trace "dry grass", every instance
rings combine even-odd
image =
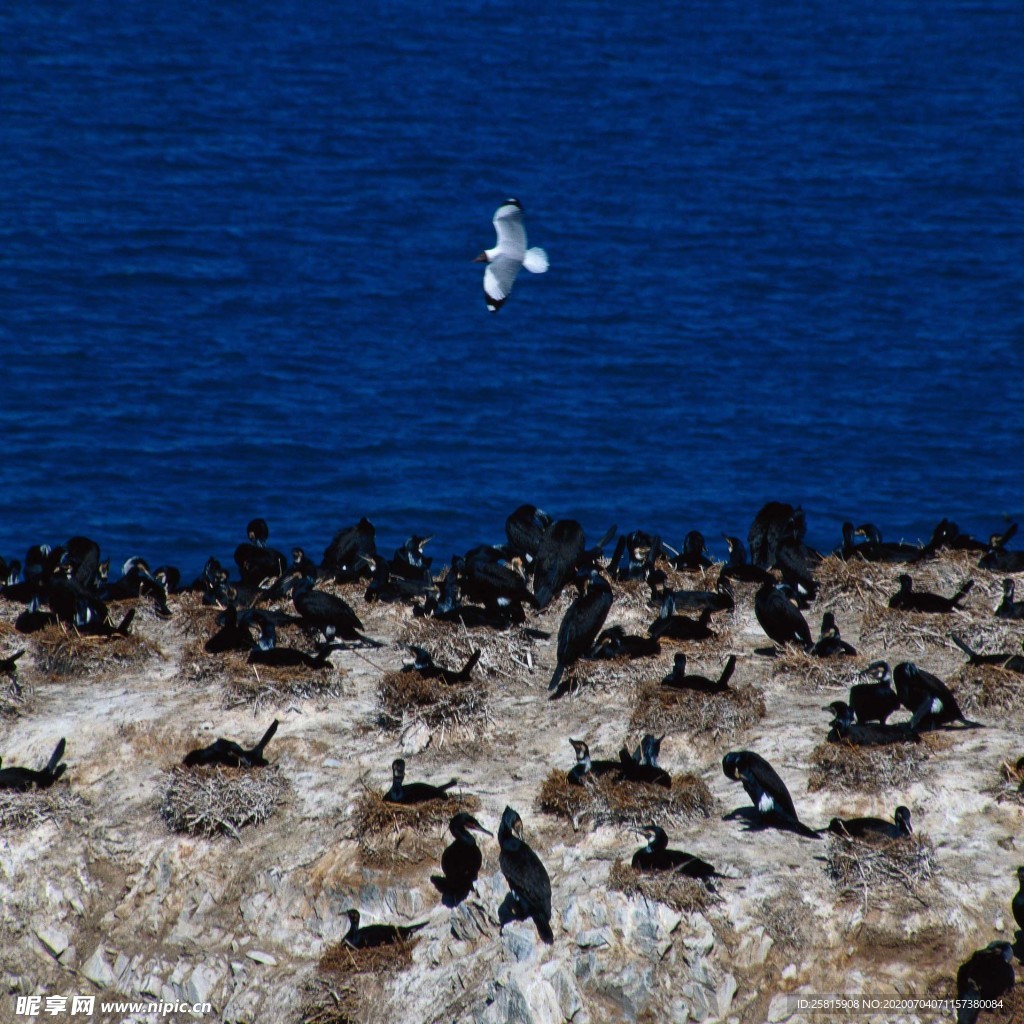
[[[53,679],[64,679],[83,676],[102,670],[106,671],[135,668],[161,653],[155,646],[133,632],[127,637],[116,634],[110,637],[80,634],[73,629],[66,629],[59,625],[51,625],[33,635],[36,646],[34,656],[35,665],[41,673]]]
[[[852,839],[830,834],[828,838],[826,871],[841,899],[860,898],[865,904],[899,893],[917,896],[936,871],[934,846],[927,836],[920,834],[894,839],[879,836],[868,839]]]
[[[34,689],[30,684],[25,682],[16,673],[12,675],[0,674],[0,718],[19,715],[25,711],[34,695]]]
[[[352,815],[352,836],[358,843],[361,858],[364,864],[380,867],[394,867],[399,865],[420,863],[438,857],[439,836],[447,826],[452,816],[461,811],[476,813],[480,807],[480,799],[471,795],[451,795],[445,800],[434,800],[412,805],[391,803],[383,799],[383,794],[365,788],[357,800]]]
[[[765,717],[766,711],[764,699],[759,689],[752,685],[715,694],[708,694],[697,691],[680,691],[662,687],[656,682],[647,682],[639,688],[629,726],[631,731],[643,734],[648,732],[673,734],[683,732],[714,742],[752,726]]]
[[[0,833],[7,833],[32,827],[47,821],[60,825],[82,820],[87,806],[84,800],[65,786],[59,785],[43,790],[31,790],[23,792],[0,791]]]
[[[1002,762],[999,767],[998,782],[987,791],[992,793],[998,802],[1012,801],[1018,804],[1024,804],[1024,763],[1019,769],[1017,765],[1024,762],[1024,757]]]
[[[160,809],[161,816],[173,831],[210,838],[224,834],[240,840],[240,830],[246,826],[262,824],[274,813],[287,791],[287,781],[276,766],[253,769],[217,767],[197,768],[176,767],[168,772]]]
[[[962,671],[960,684],[955,687],[955,695],[965,715],[969,717],[976,713],[994,712],[1016,716],[1024,715],[1024,682],[1021,675],[995,666],[976,667],[968,666]]]
[[[526,681],[524,677],[535,672],[534,651],[536,641],[526,634],[520,626],[499,632],[489,628],[470,630],[461,623],[451,623],[429,617],[409,618],[398,631],[401,644],[414,644],[429,650],[437,663],[451,667],[462,666],[476,648],[482,652],[475,673],[493,679],[508,681]]]
[[[714,798],[704,781],[692,773],[673,776],[671,788],[635,783],[617,783],[609,776],[591,778],[581,785],[570,783],[565,772],[554,770],[542,783],[537,802],[538,809],[569,821],[575,830],[583,826],[615,825],[635,827],[653,821],[676,823],[710,816],[715,806]]]
[[[318,963],[316,976],[305,988],[301,1024],[355,1024],[376,1019],[383,988],[382,982],[392,975],[407,969],[412,965],[412,953],[416,940],[367,949],[353,949],[341,942],[328,946]]]
[[[807,948],[815,939],[815,927],[813,915],[804,901],[804,893],[796,881],[786,880],[772,898],[758,901],[756,916],[775,946],[788,954]]]
[[[425,679],[415,671],[388,673],[379,681],[377,695],[381,712],[379,723],[386,729],[405,729],[422,723],[430,730],[439,747],[450,741],[463,742],[476,738],[491,721],[488,709],[488,693],[486,685],[472,680],[464,684],[447,685],[437,679]]]
[[[864,668],[866,663],[863,658],[851,656],[824,658],[817,657],[788,644],[773,660],[772,669],[774,677],[783,677],[786,685],[803,691],[837,687],[848,688],[857,681],[858,672]]]
[[[641,897],[647,900],[664,903],[681,913],[704,912],[716,899],[714,892],[701,880],[671,872],[638,872],[629,864],[617,858],[609,871],[608,888],[632,897]]]
[[[901,790],[920,777],[921,767],[930,755],[929,737],[925,736],[920,744],[907,743],[870,747],[860,747],[845,743],[822,743],[811,752],[808,791],[815,792],[826,789],[844,792],[880,793],[891,790]]]

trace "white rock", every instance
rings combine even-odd
[[[220,979],[222,972],[209,965],[201,964],[194,969],[186,986],[187,998],[194,1003],[203,1003],[210,1002],[210,994]]]
[[[42,944],[52,953],[54,957],[59,959],[69,945],[68,935],[63,930],[53,926],[44,925],[35,929],[35,934]]]
[[[790,1018],[794,1012],[791,1002],[791,998],[788,994],[780,993],[772,997],[768,1008],[767,1021],[771,1024],[777,1024]]]
[[[116,977],[111,967],[105,958],[103,947],[99,946],[82,966],[81,974],[99,988],[104,989],[114,984]]]
[[[258,963],[270,966],[274,966],[278,963],[275,957],[268,953],[256,950],[250,950],[245,953],[248,958]]]

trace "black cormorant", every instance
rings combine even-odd
[[[320,630],[328,640],[336,636],[347,641],[358,641],[373,647],[381,647],[381,643],[363,635],[360,631],[364,628],[357,615],[344,599],[326,592],[313,589],[313,582],[307,577],[298,575],[292,588],[292,601],[304,624]]]
[[[1013,950],[1010,942],[1000,941],[992,941],[985,949],[975,951],[969,959],[959,967],[957,974],[957,997],[963,999],[967,993],[969,980],[973,980],[978,988],[978,998],[985,1000],[996,1000],[1010,990],[1015,985],[1015,973],[1013,965]]]
[[[266,766],[270,763],[263,756],[265,747],[274,736],[280,723],[275,719],[256,745],[247,750],[243,748],[235,741],[219,738],[211,745],[191,751],[183,758],[183,764],[190,767],[212,765],[253,768]]]
[[[1013,916],[1019,930],[1024,934],[1024,866],[1019,866],[1016,872],[1019,884],[1019,888],[1012,901],[1011,906]]]
[[[928,672],[920,669],[913,662],[903,662],[896,665],[892,671],[894,687],[903,707],[912,713],[910,728],[914,730],[928,730],[958,722],[970,728],[980,728],[981,724],[965,718],[953,694],[939,678]]]
[[[321,568],[339,582],[351,582],[360,578],[368,578],[371,573],[367,559],[376,556],[375,537],[375,527],[364,516],[358,523],[338,531],[324,552]]]
[[[827,740],[833,743],[846,742],[855,746],[881,746],[905,742],[920,742],[920,738],[916,730],[906,723],[893,725],[877,723],[856,723],[854,710],[844,701],[835,701],[824,708],[834,714]]]
[[[686,641],[697,641],[714,638],[718,635],[710,626],[713,609],[705,607],[698,618],[694,619],[676,613],[673,598],[670,594],[663,602],[660,615],[648,626],[648,634],[655,639]]]
[[[709,555],[704,536],[698,530],[690,530],[684,538],[681,552],[672,561],[673,566],[678,570],[689,571],[699,571],[710,567],[713,563]]]
[[[543,533],[552,523],[552,518],[532,504],[523,504],[507,517],[505,524],[506,538],[513,553],[522,556],[527,564],[533,564]]]
[[[513,898],[524,915],[532,918],[543,941],[550,944],[554,941],[550,925],[551,913],[551,886],[549,876],[538,856],[522,837],[522,821],[518,813],[507,805],[502,816],[497,836],[500,847],[499,866],[508,884]]]
[[[573,578],[585,548],[585,535],[581,526],[576,520],[560,520],[551,524],[543,533],[535,555],[533,591],[538,608],[544,609]]]
[[[700,674],[686,674],[686,655],[682,651],[675,654],[673,670],[661,680],[661,685],[667,688],[681,690],[694,690],[706,693],[720,693],[729,689],[728,684],[734,671],[736,663],[736,655],[730,655],[718,679],[714,680]]]
[[[238,545],[234,553],[234,559],[239,570],[241,581],[252,586],[259,586],[265,579],[281,577],[287,569],[287,560],[281,552],[266,546],[269,535],[269,528],[264,519],[258,518],[251,521],[247,527],[247,541]]]
[[[605,622],[612,603],[613,597],[610,585],[597,571],[591,571],[582,581],[583,591],[565,611],[559,630],[557,648],[557,663],[548,688],[553,691],[551,699],[556,699],[568,692],[569,686],[561,680],[565,670],[590,651]]]
[[[809,651],[813,645],[809,625],[791,598],[792,591],[786,584],[768,580],[761,585],[755,595],[755,615],[764,632],[776,643],[783,646],[790,643],[797,644]]]
[[[1013,579],[1007,578],[1002,582],[1003,594],[1001,603],[994,612],[996,617],[1007,619],[1024,619],[1024,601],[1015,601],[1015,584]]]
[[[438,679],[446,685],[457,685],[468,681],[481,656],[481,649],[475,649],[465,663],[461,669],[446,669],[436,664],[431,653],[421,647],[414,645],[408,645],[415,657],[415,662],[410,665],[403,666],[402,672],[415,672],[425,679]]]
[[[439,786],[420,782],[404,783],[406,765],[404,759],[399,758],[393,761],[392,768],[393,780],[391,788],[383,795],[383,799],[387,802],[410,805],[422,803],[436,799],[443,800],[449,799],[448,791],[457,784],[457,779],[453,778],[448,782]]]
[[[379,924],[360,927],[360,912],[354,908],[345,911],[350,923],[350,928],[342,942],[354,949],[367,949],[404,942],[413,934],[426,926],[428,921],[408,926],[402,926],[390,924]]]
[[[710,863],[683,851],[668,848],[668,838],[666,832],[659,826],[651,824],[635,830],[649,841],[646,845],[634,853],[631,862],[633,869],[640,872],[672,872],[689,877],[706,881],[714,877],[722,877]]]
[[[857,652],[854,647],[842,639],[833,613],[829,611],[824,613],[821,624],[819,639],[810,650],[811,655],[826,658],[840,656],[855,656]]]
[[[1024,674],[1024,654],[999,653],[989,654],[980,654],[968,646],[964,640],[950,633],[951,640],[968,656],[968,664],[979,666],[988,665],[993,665],[1015,673]]]
[[[728,549],[728,560],[719,575],[720,579],[734,580],[738,582],[762,584],[769,581],[774,582],[774,577],[766,570],[748,562],[746,549],[743,543],[739,538],[722,534]]]
[[[56,746],[47,764],[40,771],[17,766],[0,768],[0,790],[10,790],[23,791],[32,788],[50,788],[64,773],[67,765],[60,763],[65,751],[66,743],[63,737]]]
[[[907,806],[896,806],[893,822],[889,822],[879,818],[867,817],[844,819],[837,817],[832,818],[827,831],[846,838],[870,838],[874,836],[892,839],[902,838],[912,835],[911,813]]]
[[[726,754],[723,759],[723,771],[727,778],[741,782],[759,817],[764,823],[790,830],[809,838],[820,838],[819,834],[805,825],[799,820],[789,792],[782,780],[768,762],[752,751],[735,751]]]
[[[476,882],[482,863],[482,854],[472,835],[470,830],[493,836],[493,834],[478,822],[476,818],[466,812],[459,812],[450,819],[449,828],[454,840],[443,852],[441,858],[441,867],[444,877],[435,877],[436,884],[448,894],[456,898],[464,897]]]
[[[961,603],[973,587],[973,580],[968,579],[953,596],[948,598],[928,592],[914,591],[913,580],[909,574],[901,574],[899,578],[900,590],[889,599],[888,608],[904,611],[937,614],[947,613],[962,607]]]
[[[849,702],[858,723],[877,722],[884,724],[889,716],[901,706],[899,697],[892,687],[892,677],[889,665],[884,661],[876,661],[860,674],[874,675],[876,682],[856,684],[851,687],[849,695]]]
[[[622,658],[632,659],[659,655],[661,648],[659,641],[655,638],[628,634],[621,625],[615,625],[602,631],[589,655],[593,659],[610,660]]]
[[[576,756],[576,762],[572,769],[567,773],[567,781],[573,784],[582,785],[585,776],[590,775],[597,777],[613,772],[618,773],[620,766],[619,761],[609,760],[592,760],[588,744],[584,741],[569,738]]]

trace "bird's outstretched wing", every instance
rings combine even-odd
[[[501,253],[488,263],[484,275],[484,284],[485,300],[490,311],[496,312],[507,298],[512,289],[514,281],[522,264],[522,260]]]

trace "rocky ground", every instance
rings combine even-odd
[[[383,648],[334,652],[330,672],[253,670],[242,657],[205,654],[215,614],[193,595],[172,596],[168,622],[140,600],[131,638],[68,637],[55,626],[26,639],[10,626],[21,607],[0,601],[0,657],[24,646],[16,685],[5,681],[0,748],[5,764],[42,765],[60,737],[67,737],[67,774],[52,790],[0,806],[0,1020],[12,1019],[16,994],[95,994],[212,1003],[212,1019],[267,1024],[343,1021],[516,1024],[721,1021],[954,1020],[952,1012],[801,1013],[793,997],[812,994],[920,998],[949,996],[958,963],[995,938],[1015,939],[1010,906],[1023,853],[1021,800],[1009,767],[1024,753],[1024,677],[996,669],[971,669],[948,637],[954,631],[982,650],[1020,650],[1024,625],[994,619],[1001,579],[952,554],[913,570],[917,586],[949,594],[969,575],[977,581],[963,611],[946,616],[907,615],[885,607],[901,568],[825,562],[819,599],[807,617],[815,629],[829,609],[860,656],[828,662],[756,652],[770,646],[753,615],[753,587],[739,586],[735,611],[714,616],[719,637],[634,662],[586,663],[578,692],[557,703],[546,700],[557,630],[570,593],[528,624],[553,634],[550,640],[424,623],[402,606],[366,605],[358,587],[339,588]],[[723,873],[715,894],[686,892],[665,902],[610,886],[641,841],[625,825],[601,816],[571,820],[540,810],[544,780],[574,763],[569,737],[586,738],[595,757],[609,757],[667,719],[645,686],[667,674],[676,650],[686,649],[694,670],[716,675],[730,652],[739,658],[731,686],[764,702],[764,718],[672,711],[660,761],[675,777],[693,773],[714,797],[710,817],[677,815],[663,821],[673,844],[709,860]],[[456,908],[444,906],[429,879],[448,840],[444,821],[409,829],[400,820],[371,840],[358,832],[371,794],[389,787],[391,760],[404,755],[410,780],[460,780],[456,790],[493,832],[506,804],[516,808],[552,879],[554,944],[543,945],[532,922],[498,922],[506,891],[495,840],[483,836],[484,866],[474,894]],[[829,718],[821,706],[841,698],[870,660],[913,661],[944,678],[982,728],[930,735],[895,787],[850,789],[837,772],[817,772]],[[751,748],[769,760],[787,783],[803,821],[817,828],[839,814],[889,817],[900,802],[911,807],[923,858],[916,869],[877,885],[830,874],[829,843],[749,826],[729,813],[749,800],[721,771],[722,755]],[[260,823],[210,836],[173,831],[163,810],[183,753],[223,735],[252,744],[275,717],[282,722],[266,753],[275,767]],[[407,642],[420,643],[449,665],[482,648],[474,679],[484,699],[450,708],[441,720],[380,702],[381,683],[408,659]],[[360,909],[364,922],[428,923],[411,946],[373,963],[336,956],[350,906]],[[641,584],[617,584],[609,620],[641,633],[654,617]],[[718,568],[673,578],[675,586],[713,585]],[[307,644],[299,631],[286,630],[278,643]],[[980,1019],[1010,1021],[1018,1008]]]

